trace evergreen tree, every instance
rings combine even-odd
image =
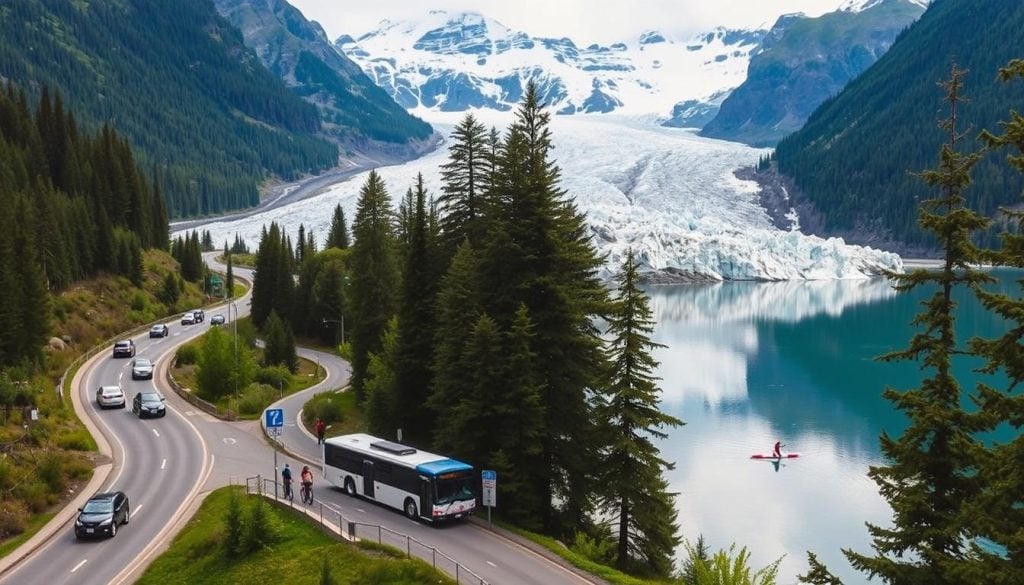
[[[961,136],[957,131],[958,108],[962,103],[963,72],[953,66],[949,80],[943,83],[951,115],[939,125],[949,134],[941,149],[939,167],[920,174],[926,184],[939,190],[939,196],[921,203],[920,226],[935,236],[944,252],[942,268],[936,271],[917,270],[905,275],[896,275],[899,291],[929,285],[938,287],[934,295],[923,304],[924,310],[912,322],[924,329],[912,337],[908,348],[881,356],[884,361],[911,360],[922,362],[933,374],[922,381],[920,388],[901,391],[887,387],[883,395],[908,417],[909,425],[900,437],[893,437],[884,431],[879,442],[888,464],[870,467],[869,474],[893,509],[893,527],[868,524],[876,556],[843,550],[853,567],[885,582],[902,585],[937,585],[981,582],[969,575],[968,543],[969,525],[963,507],[979,495],[976,468],[978,441],[973,435],[982,428],[978,416],[965,411],[961,403],[961,389],[951,370],[951,357],[964,350],[958,347],[954,327],[956,319],[953,289],[961,285],[974,289],[991,278],[974,267],[981,257],[969,237],[986,226],[988,221],[966,207],[963,192],[971,182],[970,171],[979,158],[977,153],[964,154],[957,150]]]
[[[607,309],[607,291],[596,274],[601,264],[588,234],[585,218],[559,185],[560,170],[550,159],[551,142],[549,115],[543,111],[535,84],[530,83],[498,156],[492,193],[489,199],[488,240],[485,244],[481,275],[484,309],[504,329],[512,322],[521,303],[525,304],[534,325],[533,351],[536,356],[546,418],[543,450],[544,474],[537,477],[537,489],[543,491],[542,517],[545,528],[554,534],[585,523],[592,503],[592,481],[598,446],[594,440],[594,421],[588,395],[605,363],[594,319]]]
[[[306,256],[306,249],[307,241],[305,228],[303,223],[300,223],[299,227],[297,240],[296,244],[295,255],[294,254],[296,264],[301,264]]]
[[[395,391],[398,401],[404,406],[398,413],[397,427],[402,428],[408,441],[414,444],[429,444],[433,421],[425,415],[432,375],[431,363],[435,325],[435,299],[441,277],[437,268],[437,251],[432,248],[433,240],[429,237],[425,187],[421,173],[417,178],[411,217],[410,233],[406,257],[399,311],[399,328],[396,351]]]
[[[1006,547],[1006,555],[995,554],[990,550],[977,549],[986,583],[1007,584],[1024,582],[1024,479],[1021,473],[1024,450],[1024,396],[1019,391],[1024,374],[1024,298],[991,293],[980,289],[976,292],[985,307],[1001,317],[1008,325],[1005,335],[992,339],[975,338],[971,340],[971,351],[987,360],[981,371],[988,373],[1002,372],[1009,379],[1005,391],[984,384],[979,386],[980,409],[986,419],[987,431],[999,427],[1014,429],[1014,438],[1006,442],[989,442],[981,453],[978,476],[982,484],[982,494],[968,503],[968,517],[974,521],[974,532]],[[1024,175],[1024,116],[1011,110],[1009,120],[1002,123],[1003,133],[999,135],[983,132],[983,138],[991,147],[1013,149],[1006,157],[1010,165]],[[1019,268],[1024,267],[1024,216],[1020,210],[1003,210],[1015,229],[1002,234],[1002,248],[988,256],[995,264]],[[1016,59],[999,72],[1005,82],[1024,76],[1024,60]]]
[[[450,257],[458,245],[465,239],[478,243],[483,235],[483,203],[488,186],[487,157],[489,146],[486,128],[468,113],[455,128],[451,136],[452,144],[449,150],[449,162],[441,166],[443,183],[442,194],[438,199],[441,229],[443,236],[446,257]]]
[[[599,505],[607,517],[618,524],[616,566],[627,572],[650,571],[656,576],[667,577],[671,571],[673,554],[679,542],[673,496],[668,491],[661,472],[674,468],[671,463],[661,458],[651,438],[664,439],[667,435],[662,429],[668,426],[679,426],[682,421],[658,410],[659,390],[653,372],[657,365],[651,353],[655,348],[665,347],[650,340],[654,326],[647,296],[639,287],[638,263],[630,249],[617,280],[619,287],[615,309],[608,318],[612,363],[604,399],[597,409],[597,418],[603,422],[608,443],[599,480]]]
[[[225,245],[226,267],[225,292],[225,298],[234,298],[234,285],[233,261],[231,253],[227,251],[227,247]]]
[[[381,347],[381,337],[390,319],[396,312],[400,277],[396,257],[396,239],[393,223],[394,214],[391,205],[391,201],[383,182],[375,171],[371,171],[360,192],[353,229],[354,242],[351,260],[352,273],[351,296],[354,318],[352,341],[352,386],[360,400],[364,397],[364,386],[370,353],[379,351]]]
[[[176,303],[180,296],[181,292],[178,284],[178,280],[172,272],[168,272],[165,276],[162,288],[159,297],[162,302],[167,305],[169,310],[173,311]]]
[[[347,249],[349,246],[349,240],[348,229],[343,209],[340,203],[335,207],[325,246],[325,248],[332,248]]]
[[[332,254],[325,254],[314,279],[312,293],[314,310],[311,317],[324,341],[337,345],[343,342],[343,326],[346,313],[345,279],[346,275],[344,257]]]
[[[264,359],[264,366],[282,365],[294,374],[297,370],[298,364],[294,336],[289,325],[282,320],[275,311],[271,311],[263,327],[263,333],[265,338]]]
[[[257,327],[262,327],[271,313],[276,311],[279,316],[290,319],[295,286],[292,267],[292,253],[285,237],[276,222],[272,222],[269,229],[264,227],[255,260],[255,273],[253,278],[252,305],[251,313],[253,322]]]
[[[400,410],[395,391],[395,352],[397,340],[398,324],[398,317],[393,315],[381,337],[380,348],[369,355],[365,385],[365,397],[367,419],[371,432],[381,437],[395,437],[398,429],[396,413]]]

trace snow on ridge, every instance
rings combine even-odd
[[[840,239],[825,239],[775,228],[757,201],[756,186],[732,175],[737,167],[755,164],[766,151],[734,143],[698,137],[691,131],[652,126],[649,119],[613,115],[598,117],[553,117],[554,158],[562,171],[562,185],[587,217],[597,249],[606,258],[602,276],[610,278],[620,267],[630,247],[648,272],[683,271],[714,280],[756,280],[763,281],[851,279],[877,276],[884,270],[903,271],[902,259],[896,254],[846,244]],[[362,174],[330,188],[325,194],[237,221],[208,224],[214,241],[232,241],[237,233],[254,249],[264,224],[275,220],[289,233],[296,233],[301,222],[321,243],[328,233],[331,210],[339,202],[349,217],[354,217],[358,192],[366,177]],[[395,201],[414,182],[417,173],[423,173],[426,188],[435,197],[441,192],[439,166],[448,161],[446,147],[412,162],[378,169]],[[427,112],[425,118],[446,136],[464,114]],[[512,119],[512,113],[481,109],[473,113],[484,125],[505,128]]]
[[[841,6],[836,10],[847,12],[860,12],[884,3],[889,0],[845,0]],[[923,8],[927,9],[931,0],[905,0],[905,1],[919,6]]]

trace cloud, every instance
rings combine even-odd
[[[339,2],[335,0],[290,0],[307,18],[319,21],[332,39],[344,34],[356,36],[374,29],[381,19],[398,20],[415,17],[433,9],[479,12],[532,36],[568,36],[578,43],[607,42],[628,39],[645,30],[653,29],[680,34],[700,32],[717,26],[752,28],[761,25],[770,26],[780,14],[799,12],[814,16],[837,9],[842,0],[519,0],[515,3],[504,0],[438,0],[428,3],[417,0],[378,0],[374,2]]]

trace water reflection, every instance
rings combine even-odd
[[[849,585],[868,582],[864,576],[850,569],[839,549],[871,550],[864,521],[886,525],[892,514],[866,473],[869,465],[881,463],[877,437],[883,429],[898,434],[905,423],[881,394],[886,385],[902,389],[917,387],[924,375],[915,363],[885,363],[875,360],[879,355],[905,347],[914,331],[909,324],[929,290],[898,294],[887,280],[760,283],[722,283],[704,286],[655,287],[648,290],[657,324],[654,339],[668,347],[656,351],[663,394],[663,409],[687,422],[659,444],[664,458],[677,464],[668,477],[672,489],[681,494],[677,504],[684,538],[703,534],[713,548],[724,548],[734,541],[749,548],[758,567],[786,554],[779,583],[794,583],[796,574],[805,571],[806,550],[812,550]],[[971,335],[995,335],[1004,325],[965,295],[961,295],[958,334],[964,339]],[[768,452],[777,439],[803,454],[802,458],[774,463],[748,459],[751,453]],[[954,368],[965,388],[972,388],[978,377],[970,371],[978,364],[959,359]]]

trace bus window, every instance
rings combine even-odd
[[[472,476],[468,475],[458,475],[450,474],[443,479],[439,477],[436,482],[437,490],[437,504],[447,504],[456,501],[461,501],[475,499]]]

